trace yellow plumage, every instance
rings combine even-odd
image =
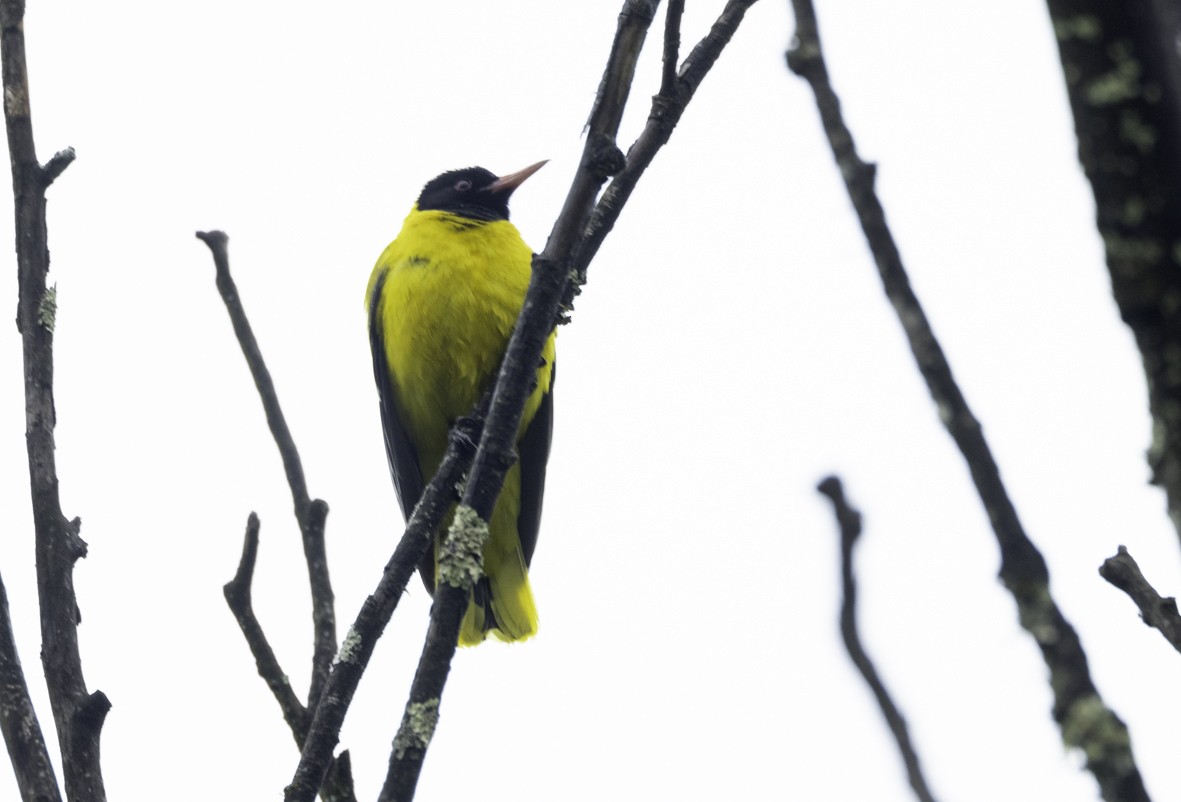
[[[432,182],[404,221],[401,232],[379,257],[367,289],[372,346],[390,460],[403,510],[407,516],[446,452],[448,431],[456,419],[469,413],[494,379],[528,287],[532,252],[507,218],[507,193],[493,200],[504,207],[504,219],[480,219],[488,210],[458,203],[435,203],[449,208],[421,209]],[[518,437],[521,446],[521,462],[510,469],[490,521],[490,536],[484,548],[485,585],[478,586],[459,632],[462,646],[482,642],[489,633],[508,641],[527,639],[537,631],[537,617],[526,569],[535,539],[548,449],[555,340],[552,333],[545,346],[536,386],[526,402]],[[438,177],[474,193],[482,191],[478,179],[453,178],[473,171],[458,171]],[[435,554],[423,566],[428,589],[435,585]],[[545,403],[544,432],[529,432]],[[527,520],[522,520],[522,470],[526,475]],[[523,546],[519,524],[529,529]],[[436,538],[436,551],[447,521]]]

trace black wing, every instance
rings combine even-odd
[[[369,312],[369,330],[375,380],[378,391],[380,412],[388,461],[397,497],[405,519],[409,518],[425,489],[417,453],[397,413],[394,401],[394,389],[387,359],[381,318],[378,313],[386,276],[382,274],[378,279],[373,291]],[[434,548],[429,548],[420,563],[420,572],[429,593],[434,591]]]
[[[553,417],[553,394],[556,377],[556,362],[551,371],[549,391],[543,395],[539,408],[518,444],[521,481],[518,533],[526,565],[530,564],[537,540],[540,523],[547,463],[552,439]]]

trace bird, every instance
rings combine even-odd
[[[547,162],[543,161],[501,177],[480,166],[444,172],[425,184],[396,238],[380,253],[366,290],[370,343],[387,455],[400,508],[407,521],[446,452],[451,425],[469,413],[495,379],[528,288],[533,253],[509,218],[508,200],[516,189]],[[490,533],[483,550],[484,574],[474,586],[460,627],[459,646],[477,645],[491,636],[510,643],[527,639],[537,632],[538,619],[528,573],[537,540],[552,432],[556,330],[547,338],[533,388],[525,404],[517,439],[518,461],[509,469],[489,522]],[[441,525],[418,568],[428,592],[433,594],[437,579],[437,556],[454,508]]]

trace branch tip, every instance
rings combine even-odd
[[[675,90],[677,74],[677,64],[679,56],[681,23],[684,10],[684,0],[669,0],[666,10],[662,72],[662,78],[659,96],[667,98],[672,96]]]
[[[1135,560],[1124,546],[1120,545],[1115,556],[1106,559],[1099,569],[1100,575],[1108,582],[1125,593],[1138,607],[1142,620],[1146,625],[1159,631],[1176,650],[1181,652],[1181,614],[1173,597],[1162,597],[1144,576]]]
[[[75,726],[81,725],[92,731],[97,735],[97,731],[101,728],[111,708],[112,704],[106,694],[101,691],[94,691],[81,701],[76,708],[74,716]]]
[[[41,169],[42,182],[44,187],[49,187],[76,158],[76,153],[73,147],[69,147],[57,152]]]
[[[249,608],[251,601],[251,589],[253,573],[255,568],[260,538],[260,522],[256,513],[251,512],[248,518],[239,565],[233,578],[223,586],[223,592],[230,607],[236,614],[240,607]]]
[[[832,501],[840,533],[841,572],[843,595],[840,617],[840,629],[843,641],[850,658],[873,694],[886,721],[904,763],[910,785],[920,802],[934,802],[934,798],[927,784],[918,755],[911,741],[905,719],[886,687],[861,641],[856,613],[857,589],[854,568],[854,549],[862,528],[861,514],[845,497],[841,480],[834,474],[821,481],[816,489]]]

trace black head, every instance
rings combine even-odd
[[[420,211],[439,210],[478,220],[507,220],[509,216],[507,201],[511,192],[491,192],[488,188],[499,178],[489,170],[477,166],[443,173],[426,184],[416,203]]]
[[[420,211],[438,210],[477,220],[492,221],[509,219],[508,201],[512,193],[522,182],[539,169],[546,162],[541,162],[501,178],[481,166],[445,172],[425,184],[416,204]]]

